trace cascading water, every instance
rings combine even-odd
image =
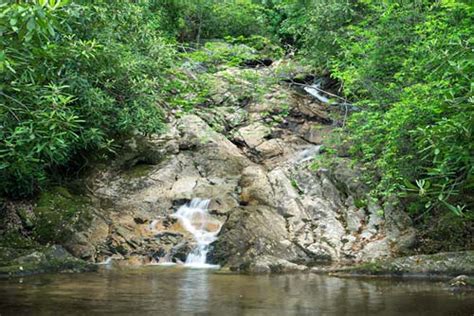
[[[185,264],[187,266],[194,267],[213,268],[220,267],[215,265],[207,264],[206,260],[210,244],[216,240],[222,224],[209,215],[208,208],[210,201],[196,198],[190,202],[180,207],[174,215],[172,216],[178,219],[183,227],[192,234],[197,243],[196,247],[188,255]]]

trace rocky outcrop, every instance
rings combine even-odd
[[[149,140],[152,148],[161,150],[162,159],[155,164],[134,164],[129,169],[117,171],[113,166],[96,172],[88,178],[89,195],[95,207],[101,208],[100,216],[95,215],[88,230],[76,233],[67,244],[69,250],[78,257],[100,261],[112,255],[125,259],[133,258],[132,263],[146,263],[152,260],[167,260],[182,261],[185,256],[183,252],[191,250],[190,245],[195,241],[176,220],[170,216],[180,206],[191,199],[198,197],[212,200],[210,210],[215,216],[225,219],[227,212],[239,205],[238,184],[242,170],[251,163],[238,148],[222,135],[211,129],[203,120],[196,116],[190,115],[174,122],[165,135]]]
[[[407,251],[414,241],[414,230],[410,228],[409,219],[402,212],[387,204],[382,207],[374,204],[366,207],[356,207],[354,201],[357,196],[348,195],[346,191],[338,189],[338,184],[331,176],[331,171],[327,170],[311,171],[308,167],[308,163],[292,163],[275,168],[269,172],[258,166],[251,166],[244,169],[240,183],[241,189],[241,201],[247,206],[234,209],[223,228],[219,239],[216,243],[215,260],[236,270],[247,270],[251,263],[267,256],[276,257],[292,263],[309,265],[322,264],[359,262],[393,256]]]
[[[274,84],[270,85],[267,92],[257,96],[249,81],[238,77],[239,70],[233,69],[215,75],[222,83],[215,89],[214,106],[177,118],[171,118],[167,133],[157,136],[137,137],[128,141],[116,161],[92,171],[80,186],[82,208],[87,208],[88,222],[74,230],[63,243],[64,247],[76,257],[93,262],[100,262],[112,257],[129,264],[142,264],[154,261],[183,261],[195,243],[191,235],[171,216],[179,206],[194,198],[211,199],[210,213],[223,224],[219,237],[209,255],[209,260],[236,271],[261,272],[278,272],[303,271],[314,265],[361,262],[390,257],[406,252],[415,239],[409,218],[400,210],[395,201],[380,203],[366,203],[366,189],[360,181],[357,169],[351,168],[348,161],[341,158],[329,168],[324,168],[313,163],[313,158],[320,153],[324,134],[332,129],[331,121],[324,107],[294,94],[290,89]],[[259,70],[262,74],[271,71],[269,67]]]

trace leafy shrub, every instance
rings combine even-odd
[[[196,63],[200,63],[206,67],[208,72],[214,72],[218,70],[218,66],[222,65],[231,66],[238,66],[243,60],[258,58],[257,51],[250,47],[242,44],[234,45],[221,41],[215,41],[213,42],[208,42],[201,48],[188,53],[182,54],[181,56]]]
[[[340,48],[338,40],[345,37],[347,32],[345,27],[358,20],[363,16],[366,7],[357,1],[337,0],[274,0],[265,2],[268,9],[266,12],[266,19],[275,33],[283,44],[289,45],[299,50],[309,63],[319,69],[326,70],[329,66],[330,58],[336,55],[340,52]]]
[[[162,115],[157,103],[160,99],[159,88],[164,79],[164,70],[172,61],[173,49],[160,34],[158,16],[151,11],[147,1],[142,1],[140,5],[131,3],[100,2],[96,5],[69,4],[64,0],[47,1],[17,1],[0,4],[0,137],[2,141],[0,145],[0,193],[16,196],[28,195],[38,190],[58,167],[67,165],[73,158],[84,152],[109,149],[113,139],[133,132],[150,133],[160,131]]]
[[[253,35],[263,35],[267,33],[266,22],[263,6],[260,5],[250,0],[199,0],[191,1],[170,0],[166,1],[162,1],[162,12],[172,26],[181,41],[190,41],[199,42],[203,39],[210,39],[223,38],[226,36],[242,36],[249,37]]]
[[[432,5],[415,3],[402,5],[394,4],[387,7],[374,5],[372,18],[351,28],[351,39],[343,42],[345,59],[335,59],[335,75],[343,80],[348,94],[367,100],[359,103],[366,110],[352,117],[350,128],[351,138],[354,142],[353,153],[360,157],[372,170],[381,176],[378,191],[387,194],[402,192],[414,203],[423,202],[424,206],[415,208],[417,212],[425,208],[442,207],[462,216],[472,205],[474,145],[472,134],[474,127],[473,81],[474,59],[472,35],[473,31],[474,11],[471,6],[446,2]]]
[[[235,45],[238,44],[242,44],[252,48],[256,50],[262,57],[279,58],[283,57],[284,53],[283,49],[278,45],[272,42],[272,40],[266,37],[259,35],[253,35],[248,37],[241,35],[237,37],[226,36],[225,39],[228,42]]]
[[[405,2],[364,0],[356,1],[321,0],[307,2],[295,1],[273,1],[273,6],[281,17],[279,35],[284,40],[290,38],[300,50],[300,55],[317,68],[330,70],[333,76],[341,81],[346,95],[353,100],[363,111],[351,116],[346,136],[353,145],[352,153],[371,173],[370,182],[377,196],[396,194],[405,196],[413,212],[424,212],[437,208],[443,208],[459,216],[472,216],[468,211],[473,205],[473,156],[474,104],[473,87],[474,59],[472,35],[474,31],[474,8],[466,1],[421,1]]]

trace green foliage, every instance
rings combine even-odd
[[[110,149],[113,138],[133,132],[150,133],[160,131],[162,115],[157,103],[159,99],[159,87],[164,80],[164,70],[172,61],[173,50],[159,32],[160,20],[151,12],[146,0],[139,5],[131,3],[119,4],[112,2],[102,1],[95,5],[68,4],[65,0],[50,1],[17,1],[0,4],[0,137],[2,141],[0,145],[0,194],[23,196],[36,192],[45,182],[50,174],[84,152]]]
[[[367,110],[353,116],[350,127],[354,144],[353,152],[370,166],[375,166],[381,180],[378,190],[385,193],[404,191],[409,200],[424,202],[424,208],[444,207],[460,216],[472,206],[473,170],[473,146],[472,133],[474,129],[473,79],[474,59],[472,35],[473,31],[474,11],[472,7],[461,4],[442,4],[429,6],[401,5],[394,4],[382,12],[380,7],[372,18],[371,27],[361,24],[352,28],[353,36],[358,39],[356,46],[350,46],[354,39],[343,44],[350,59],[336,61],[335,75],[344,80],[347,93],[368,101],[359,103]]]
[[[274,45],[266,38],[259,36],[246,37],[240,36],[236,38],[227,36],[224,40],[217,40],[209,41],[198,48],[182,47],[183,52],[178,55],[181,63],[178,67],[172,68],[169,72],[169,80],[162,89],[166,92],[166,103],[174,110],[186,112],[193,111],[195,107],[203,105],[208,106],[213,104],[213,96],[227,93],[236,97],[241,101],[245,99],[260,99],[267,90],[269,85],[276,83],[276,79],[269,82],[267,76],[263,76],[253,69],[243,69],[236,72],[236,67],[240,67],[245,60],[256,60],[270,56],[281,56],[281,49]]]
[[[259,58],[258,57],[257,51],[247,45],[239,44],[235,45],[220,41],[216,41],[212,42],[208,42],[201,48],[188,53],[181,54],[181,56],[195,63],[200,63],[206,67],[206,71],[213,72],[219,70],[218,66],[224,65],[229,66],[238,66],[243,60]]]
[[[466,219],[466,217],[460,216],[452,212],[445,212],[445,213],[425,218],[423,222],[419,224],[420,228],[418,237],[420,241],[419,250],[422,253],[435,253],[445,251],[459,251],[467,249],[472,249],[474,245],[474,240],[473,236],[474,232],[474,221]]]
[[[284,44],[288,44],[294,48],[298,49],[310,64],[318,69],[324,70],[328,68],[331,57],[339,53],[340,47],[338,40],[347,36],[346,26],[361,18],[364,13],[365,6],[353,0],[274,0],[272,1],[267,1],[267,6],[271,8],[270,13],[267,13],[267,21],[272,27],[274,32]]]
[[[263,57],[275,58],[277,59],[283,57],[284,52],[282,48],[274,43],[267,37],[259,35],[253,35],[249,37],[246,37],[242,35],[237,37],[226,36],[225,39],[228,42],[235,45],[237,44],[241,44],[245,45],[254,49]]]
[[[164,14],[181,41],[193,41],[200,43],[201,39],[210,39],[223,38],[226,36],[242,36],[249,37],[253,35],[262,35],[266,34],[266,23],[264,12],[264,8],[250,0],[198,0],[192,1],[170,0],[162,0],[163,14]]]
[[[23,196],[37,192],[59,169],[69,167],[88,152],[104,153],[113,149],[114,141],[136,133],[147,134],[160,132],[164,110],[174,111],[175,115],[192,110],[196,106],[210,103],[211,90],[221,87],[209,74],[240,65],[244,60],[265,57],[280,58],[284,53],[271,42],[274,37],[298,50],[299,55],[314,68],[330,73],[342,83],[344,93],[363,111],[348,118],[346,142],[352,144],[351,154],[364,164],[376,196],[396,194],[405,197],[413,214],[442,209],[461,217],[470,218],[474,199],[473,155],[474,71],[474,7],[467,1],[288,0],[236,1],[200,0],[196,1],[146,0],[129,2],[101,1],[36,0],[32,1],[10,1],[0,4],[0,175],[0,194]],[[250,70],[238,78],[223,74],[217,80],[224,80],[229,89],[240,89],[242,98],[259,99],[273,82],[262,83],[261,78]],[[180,41],[197,41],[197,50],[180,44],[179,54],[173,36]],[[283,108],[273,116],[276,125],[289,111]],[[280,66],[277,73],[290,74],[292,65]]]
[[[323,0],[311,1],[308,7],[303,1],[273,1],[272,4],[283,19],[279,21],[281,39],[291,38],[299,49],[302,56],[312,64],[331,71],[333,77],[341,80],[346,95],[364,110],[351,116],[346,134],[352,146],[352,154],[363,163],[372,176],[369,180],[377,196],[400,194],[411,205],[409,209],[416,213],[439,209],[443,209],[456,215],[469,217],[474,203],[473,159],[474,101],[474,55],[472,34],[474,34],[474,7],[466,1],[379,1],[365,0],[353,1]]]

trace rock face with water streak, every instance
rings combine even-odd
[[[236,101],[245,99],[245,89],[237,89],[231,97],[219,99],[219,91],[232,91],[225,80],[228,76],[223,77],[212,99],[221,100],[214,107],[203,109],[196,114],[171,119],[167,133],[149,138],[137,138],[129,141],[117,161],[94,171],[86,181],[92,212],[88,228],[75,232],[64,246],[76,256],[91,261],[101,261],[108,257],[121,258],[130,263],[146,263],[152,261],[183,261],[196,245],[196,239],[172,215],[182,205],[194,198],[210,199],[209,211],[223,226],[208,256],[208,261],[239,271],[266,272],[300,271],[310,266],[323,264],[359,262],[395,256],[406,251],[414,242],[414,233],[409,219],[392,200],[381,204],[366,202],[366,189],[360,181],[357,169],[349,167],[348,161],[340,157],[331,168],[319,168],[312,164],[312,158],[320,152],[324,136],[333,128],[325,107],[294,94],[290,89],[279,86],[273,87],[256,101],[242,104]],[[233,76],[240,71],[233,69]],[[260,72],[271,71],[263,68]]]

